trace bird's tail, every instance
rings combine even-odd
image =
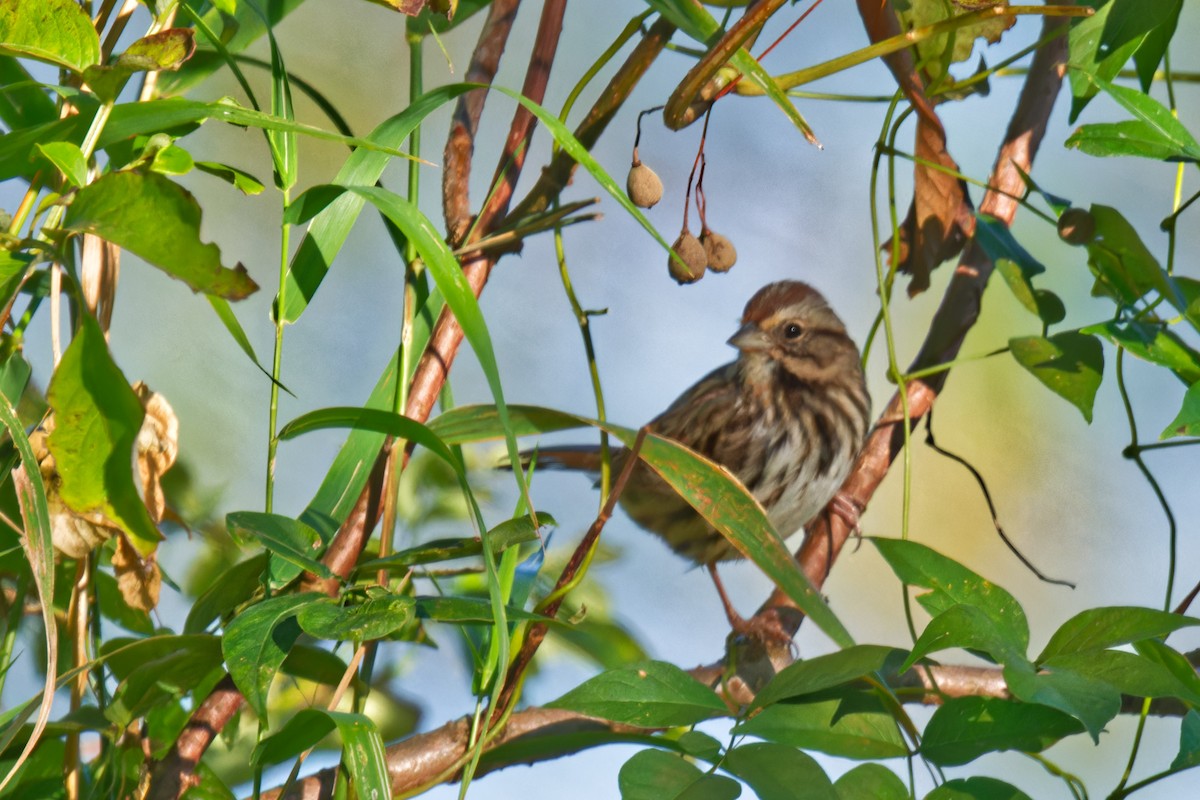
[[[559,469],[599,474],[601,467],[601,452],[598,445],[567,445],[561,446],[540,447],[535,450],[529,450],[521,452],[521,463],[526,469],[536,456],[536,469]],[[512,467],[508,463],[504,467]]]

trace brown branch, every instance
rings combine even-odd
[[[451,721],[434,730],[412,736],[386,748],[386,757],[392,792],[398,794],[419,788],[453,767],[467,750],[471,722],[465,718]],[[951,665],[917,666],[902,675],[887,675],[888,684],[907,704],[938,705],[950,698],[969,697],[1011,698],[1000,668]],[[636,728],[587,717],[567,711],[534,707],[513,713],[503,731],[486,747],[486,753],[519,740],[527,742],[543,738],[560,738],[573,733],[596,732],[651,734],[652,729]],[[330,767],[295,783],[285,798],[276,791],[264,793],[263,800],[328,800],[332,795],[338,767]],[[530,764],[559,757],[576,751],[550,748],[545,755],[525,755],[509,760],[490,760],[485,756],[476,773],[477,777],[517,764]],[[1150,707],[1151,715],[1175,717],[1187,714],[1188,705],[1174,698],[1153,698]],[[720,681],[721,667],[708,666],[692,669],[690,675],[712,686]],[[1120,714],[1141,714],[1143,698],[1123,694]],[[753,693],[742,688],[731,700],[744,706],[753,700]],[[1185,654],[1193,667],[1200,663],[1200,650]]]
[[[443,211],[447,226],[447,239],[454,247],[464,239],[470,222],[470,210],[468,189],[475,140],[480,119],[488,92],[484,88],[465,93],[457,102],[444,152],[443,195]],[[468,82],[490,85],[496,73],[515,18],[519,0],[495,0],[491,5],[465,77]]]
[[[245,703],[245,698],[235,686],[231,677],[226,675],[194,712],[184,729],[165,758],[153,766],[150,787],[147,797],[151,800],[173,800],[197,782],[194,771],[204,753],[222,728]]]
[[[560,608],[568,588],[591,553],[603,529],[611,517],[633,471],[637,464],[642,445],[649,430],[648,426],[643,426],[638,432],[637,437],[605,503],[563,569],[541,613],[549,619],[553,619]],[[509,668],[504,688],[492,712],[493,725],[507,711],[525,672],[545,637],[549,626],[544,622],[537,622],[530,626],[521,647]]]
[[[1057,36],[1036,52],[993,170],[980,210],[1010,225],[1024,188],[1019,170],[1030,171],[1064,75],[1067,52],[1065,37]],[[916,369],[950,361],[957,355],[965,336],[978,319],[982,295],[994,266],[974,239],[967,246],[933,320],[924,343],[912,366]],[[867,442],[841,492],[864,509],[903,447],[903,408],[899,394],[893,396]],[[812,582],[820,588],[852,531],[837,514],[823,513],[811,526],[796,557]],[[908,413],[914,424],[929,411],[949,371],[908,383]],[[757,613],[795,633],[804,616],[784,593],[776,589]],[[1065,20],[1047,16],[1043,22],[1043,37],[1050,36]]]

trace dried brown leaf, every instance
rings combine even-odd
[[[162,475],[174,464],[178,454],[178,419],[170,405],[162,395],[154,392],[139,380],[133,387],[145,411],[145,417],[135,443],[135,458],[143,492],[143,500],[153,520],[157,523],[162,521],[165,507],[165,500],[161,486]]]
[[[119,590],[124,601],[130,607],[147,613],[158,604],[161,587],[161,573],[153,554],[143,560],[135,549],[122,534],[118,539],[112,562]]]

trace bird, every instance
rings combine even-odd
[[[729,470],[761,504],[776,530],[786,538],[810,522],[828,505],[856,530],[858,507],[837,493],[850,471],[868,433],[871,407],[859,350],[840,319],[815,287],[798,280],[783,280],[763,286],[746,304],[738,329],[727,341],[739,352],[735,360],[716,368],[693,385],[647,425],[650,432],[674,440]],[[717,574],[717,563],[741,558],[741,553],[649,467],[642,462],[634,466],[618,502],[636,524],[663,539],[676,553],[708,569],[735,633],[757,633],[734,609]],[[599,447],[565,446],[538,449],[537,466],[599,472]],[[614,475],[621,469],[630,452],[622,447],[611,454]]]

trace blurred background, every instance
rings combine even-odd
[[[610,419],[632,428],[652,418],[701,375],[734,356],[726,344],[747,298],[768,281],[796,277],[817,285],[862,344],[878,309],[869,218],[868,174],[886,103],[796,101],[825,147],[810,147],[770,101],[730,96],[715,105],[708,133],[706,185],[710,226],[732,238],[740,256],[733,270],[682,288],[668,277],[664,250],[608,197],[599,203],[606,219],[566,229],[566,252],[574,284],[584,307],[609,311],[591,321]],[[1030,616],[1033,653],[1070,615],[1096,605],[1162,606],[1168,559],[1168,520],[1133,463],[1121,457],[1130,435],[1106,348],[1106,372],[1091,425],[1004,354],[955,369],[936,408],[938,443],[968,458],[986,477],[1008,536],[1046,573],[1078,583],[1074,591],[1038,581],[998,539],[979,489],[965,469],[918,444],[913,454],[911,535],[1009,589]],[[111,345],[126,375],[166,395],[181,419],[181,456],[217,512],[262,509],[269,382],[237,349],[203,299],[125,254]],[[366,212],[305,315],[285,334],[282,423],[317,407],[362,404],[397,345],[403,268],[378,218]],[[595,410],[581,339],[560,284],[551,239],[544,234],[499,263],[482,298],[509,400],[593,415]],[[728,627],[709,579],[619,514],[604,531],[611,557],[589,573],[588,608],[627,625],[652,657],[688,667],[719,658]],[[404,18],[379,6],[345,0],[302,5],[275,30],[289,68],[328,95],[360,136],[408,104]],[[1032,175],[1042,187],[1082,205],[1113,204],[1134,224],[1153,253],[1165,260],[1166,238],[1157,225],[1171,210],[1174,166],[1135,159],[1098,160],[1064,148],[1069,100],[1063,92]],[[268,310],[277,284],[279,194],[243,197],[219,181],[194,173],[181,179],[204,206],[204,237],[220,245],[226,265],[241,261],[264,290],[234,307],[261,358],[268,358],[273,335]],[[395,671],[394,692],[420,709],[420,728],[429,729],[472,711],[470,672],[453,631],[438,631],[440,650],[387,644],[379,659]],[[872,546],[844,552],[824,590],[857,641],[908,646],[899,585]],[[614,747],[485,777],[470,787],[472,798],[558,797],[566,779],[578,799],[615,797],[617,768],[634,750]],[[986,180],[1022,81],[1015,76],[992,78],[990,95],[942,107],[951,152],[967,175]],[[576,81],[644,3],[571,3],[545,106],[556,113]],[[1067,327],[1107,320],[1112,304],[1091,298],[1085,252],[1061,243],[1050,225],[1019,212],[1014,233],[1049,269],[1038,282],[1067,301]],[[816,64],[868,44],[853,3],[820,5],[763,63],[773,74]],[[647,214],[668,242],[676,237],[700,126],[672,134],[654,114],[644,123],[640,155],[665,181],[665,199]],[[1183,448],[1147,454],[1180,523],[1176,603],[1200,576],[1194,521],[1200,509],[1193,451]],[[693,61],[665,52],[592,152],[620,183],[628,167],[637,111],[662,103]],[[280,445],[275,510],[293,516],[310,500],[343,437],[323,432]],[[1076,736],[1046,753],[1098,793],[1116,784],[1125,763],[1135,721],[1118,718],[1096,746]],[[569,552],[596,513],[597,494],[583,476],[542,474],[534,481],[535,501],[559,520],[549,557]],[[196,158],[226,161],[267,180],[271,162],[260,132],[209,123],[181,142]],[[983,354],[1041,327],[995,278],[962,355]],[[1141,437],[1152,440],[1177,413],[1185,387],[1131,359],[1126,371]],[[911,301],[898,290],[893,312],[899,362],[910,364],[953,267],[942,266],[928,292]],[[949,774],[1001,775],[1034,797],[1066,797],[1062,783],[1032,761],[1011,755],[985,758]],[[551,700],[595,672],[596,666],[550,646],[525,694],[529,704]],[[449,60],[431,45],[425,48],[426,87],[461,80],[483,21],[482,13],[443,38]],[[498,94],[489,99],[475,153],[474,209],[484,195],[515,104]],[[495,84],[519,89],[541,4],[524,3]],[[862,524],[867,536],[901,535],[901,469],[896,467],[872,502]],[[890,94],[895,84],[882,63],[872,62],[804,88],[851,94]],[[1164,769],[1178,748],[1179,720],[1151,720],[1133,779]],[[301,137],[300,188],[330,180],[346,156],[344,147]],[[772,588],[753,564],[724,568],[725,582],[739,608],[751,613]],[[164,569],[180,583],[205,550],[203,539],[175,529],[162,547]],[[465,346],[451,379],[455,403],[491,402],[481,371]],[[1037,39],[1041,22],[1024,16],[985,57],[992,64]],[[510,474],[481,471],[490,485],[489,524],[510,514],[516,499]],[[891,396],[881,336],[867,366],[876,415]],[[45,386],[51,364],[45,320],[27,336],[35,379]],[[450,107],[428,118],[423,157],[440,163]],[[1187,773],[1142,792],[1145,798],[1187,797],[1200,788],[1200,776]],[[1196,277],[1197,226],[1182,224],[1177,254],[1177,271]],[[517,195],[521,197],[549,156],[549,136],[538,130]],[[424,211],[440,224],[440,171],[432,166],[421,175]],[[1199,97],[1191,84],[1177,85],[1181,120],[1200,131]],[[202,100],[241,93],[224,71],[193,91]],[[806,624],[797,642],[803,657],[829,652],[832,644]],[[1080,122],[1123,120],[1125,113],[1099,96]],[[158,612],[166,623],[181,619],[190,602],[168,591]],[[1200,53],[1178,46],[1171,53],[1176,71],[1200,71]],[[610,64],[577,102],[573,127],[614,70]],[[1200,14],[1188,4],[1174,42],[1194,41]],[[320,111],[297,92],[297,119],[329,129]],[[603,195],[589,176],[579,174],[565,200]],[[28,696],[33,676],[10,682],[5,700]],[[1181,651],[1200,645],[1200,635],[1184,631],[1170,640]],[[396,161],[383,181],[402,190],[406,166]],[[769,43],[794,16],[786,12],[759,40]],[[899,198],[910,192],[910,166],[900,161]],[[268,74],[249,69],[256,90],[269,97]],[[833,778],[854,764],[821,758]],[[467,535],[469,526],[447,523],[438,532]],[[5,185],[3,204],[11,207],[21,189]],[[457,797],[458,787],[441,787],[428,797]],[[497,452],[483,448],[476,463],[494,464]],[[966,654],[946,653],[947,662],[970,662]],[[264,41],[249,53],[270,58]],[[337,757],[311,758],[305,770]],[[727,727],[706,728],[723,740]]]

